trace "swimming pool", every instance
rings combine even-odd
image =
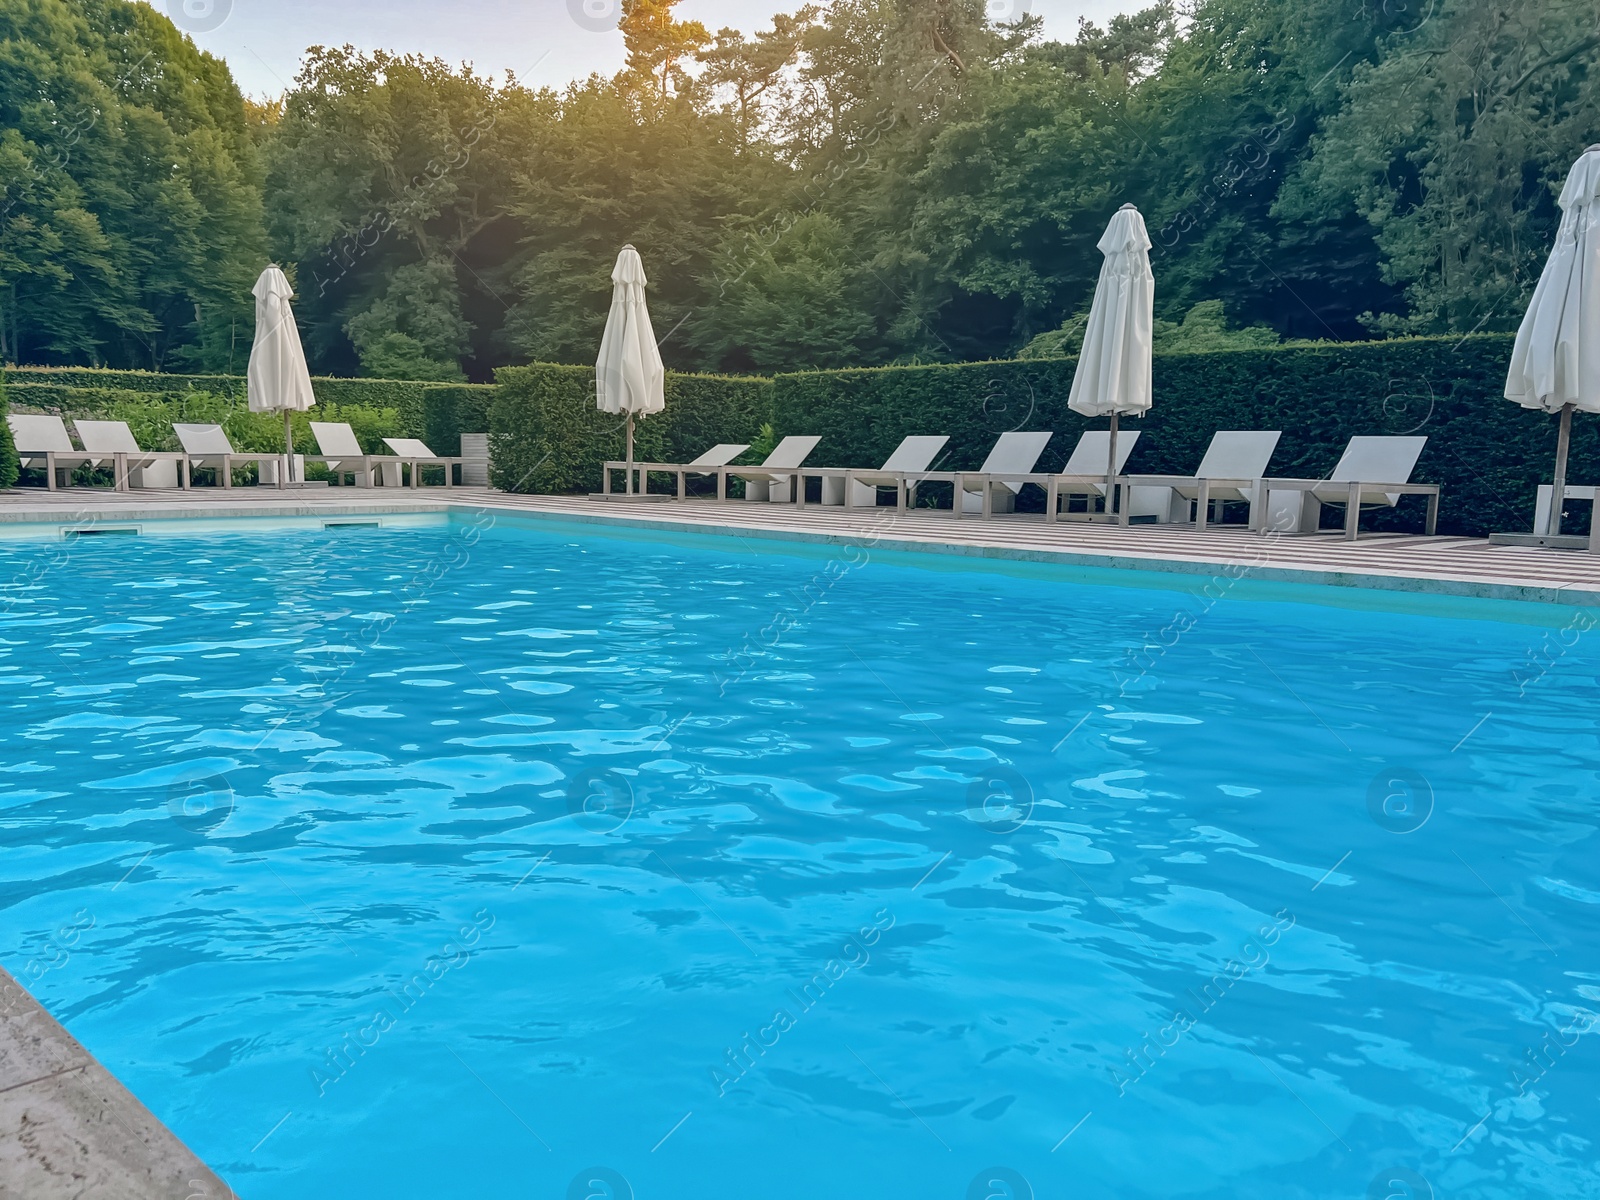
[[[1329,592],[888,554],[867,543],[828,547],[460,517],[401,529],[296,527],[0,545],[0,676],[8,680],[0,745],[0,961],[243,1196],[855,1197],[1594,1196],[1600,1114],[1600,868],[1596,853],[1596,637],[1582,613],[1414,598],[1399,613]]]

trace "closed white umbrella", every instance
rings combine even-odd
[[[289,302],[294,293],[285,275],[275,263],[263,270],[252,290],[256,303],[256,324],[247,377],[248,409],[257,412],[283,411],[286,449],[285,480],[292,478],[293,451],[290,413],[309,409],[316,403],[301,342]]]
[[[1153,277],[1148,254],[1151,245],[1142,216],[1132,204],[1125,204],[1113,217],[1097,246],[1105,257],[1095,292],[1069,399],[1069,408],[1086,416],[1111,416],[1106,492],[1107,516],[1112,512],[1118,419],[1121,414],[1141,415],[1152,406]]]
[[[1555,243],[1518,332],[1504,395],[1526,408],[1561,413],[1552,500],[1547,528],[1535,534],[1558,534],[1563,506],[1572,414],[1576,409],[1600,413],[1600,144],[1589,147],[1573,165],[1558,201],[1562,214]]]
[[[647,282],[641,258],[631,243],[621,250],[612,273],[614,288],[612,302],[596,364],[597,404],[601,412],[627,415],[627,494],[634,491],[634,419],[664,410],[664,369],[647,309],[645,293]]]

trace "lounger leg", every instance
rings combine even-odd
[[[983,479],[982,494],[981,517],[986,520],[991,518],[993,514],[993,484],[987,479]]]
[[[1359,527],[1360,505],[1360,483],[1353,482],[1349,485],[1347,509],[1345,524],[1345,540],[1353,542],[1357,540]]]
[[[1195,522],[1196,530],[1202,532],[1206,529],[1209,516],[1210,498],[1209,479],[1201,479],[1198,493]]]
[[[1438,493],[1428,496],[1425,529],[1426,536],[1435,536],[1437,528],[1437,522],[1440,498]],[[1597,506],[1597,511],[1600,511],[1600,506]]]
[[[1600,488],[1597,487],[1592,511],[1589,540],[1588,553],[1600,555]],[[1437,505],[1437,500],[1435,496],[1433,504]]]
[[[231,456],[224,455],[221,461],[221,464],[219,469],[220,481],[224,488],[232,488],[232,461]]]

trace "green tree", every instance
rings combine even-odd
[[[883,355],[873,303],[878,289],[860,262],[839,221],[825,214],[812,212],[784,228],[772,247],[746,262],[734,258],[718,265],[729,284],[693,318],[689,338],[715,369],[769,373],[803,366],[817,368],[869,365]]]
[[[1382,332],[1433,332],[1515,328],[1542,267],[1560,215],[1554,203],[1572,161],[1600,131],[1600,18],[1589,0],[1525,0],[1517,4],[1487,5],[1467,0],[1441,0],[1428,22],[1387,36],[1376,64],[1362,64],[1346,90],[1344,107],[1328,121],[1277,208],[1282,217],[1304,223],[1335,222],[1355,213],[1371,227],[1386,279],[1404,291],[1405,307],[1367,312],[1366,323]]]
[[[622,0],[622,15],[619,26],[625,40],[627,69],[622,78],[638,87],[641,92],[665,101],[674,93],[682,94],[691,83],[684,64],[707,46],[712,40],[704,25],[697,21],[681,21],[674,18],[672,10],[683,0]]]
[[[0,288],[0,328],[4,329],[3,355],[16,360],[217,368],[225,365],[236,322],[251,319],[250,285],[264,262],[259,167],[238,91],[223,63],[196,48],[153,8],[110,0],[0,0]]]

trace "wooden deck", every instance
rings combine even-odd
[[[1212,526],[1202,533],[1183,525],[1118,526],[1067,520],[1048,525],[1036,514],[954,518],[948,510],[849,509],[692,499],[680,502],[602,501],[580,496],[521,496],[474,488],[280,490],[251,487],[122,493],[87,489],[0,492],[0,528],[41,522],[89,525],[187,518],[333,516],[494,511],[637,528],[702,532],[1077,565],[1555,603],[1600,607],[1600,556],[1581,551],[1492,546],[1486,539],[1370,534],[1351,544],[1334,531],[1304,536],[1256,535],[1239,526]]]

